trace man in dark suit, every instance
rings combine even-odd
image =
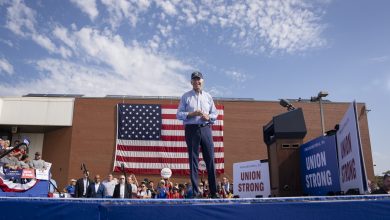
[[[132,198],[132,186],[126,182],[125,177],[124,175],[121,175],[119,179],[119,182],[115,187],[113,195],[113,198]]]
[[[89,185],[92,181],[89,178],[89,172],[85,172],[84,175],[84,177],[79,179],[76,181],[75,190],[75,197],[79,198],[86,197],[87,195],[87,190]]]
[[[104,198],[104,195],[105,187],[101,182],[101,180],[100,175],[96,175],[94,179],[94,182],[89,185],[87,191],[87,197],[90,198]]]

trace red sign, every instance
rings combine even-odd
[[[35,178],[35,169],[23,169],[21,178],[31,179]]]

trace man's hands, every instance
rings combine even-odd
[[[197,110],[193,112],[191,112],[187,115],[190,117],[200,116],[202,120],[207,121],[209,121],[210,117],[209,114],[205,113],[201,112],[203,111]]]

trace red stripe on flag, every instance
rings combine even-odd
[[[184,130],[184,125],[176,125],[162,124],[161,129],[164,130]],[[222,131],[223,130],[223,126],[221,125],[212,125],[212,130],[218,131]]]
[[[117,149],[123,151],[128,151],[147,152],[166,152],[183,153],[187,153],[187,147],[171,147],[151,146],[134,146],[120,145],[116,145],[118,146]],[[214,147],[214,151],[215,153],[224,152],[224,147]]]
[[[161,136],[161,141],[178,141],[185,142],[185,137],[183,136]],[[223,142],[223,136],[213,136],[213,141],[216,142]]]
[[[160,106],[163,108],[168,109],[176,109],[178,108],[178,104],[164,104]],[[222,105],[215,105],[216,107],[216,109],[220,110],[224,110],[224,106]]]
[[[189,162],[188,158],[159,158],[139,157],[132,157],[116,156],[116,160],[122,162],[130,162],[149,163],[159,163],[178,164],[188,164]],[[215,158],[215,163],[224,163],[224,158]]]
[[[161,173],[161,169],[149,169],[131,168],[125,168],[125,172],[127,173],[151,175],[160,175]],[[189,175],[190,170],[178,169],[172,169],[172,174],[175,175]],[[121,168],[117,166],[114,167],[114,172],[122,172]],[[218,174],[222,174],[224,173],[224,169],[216,169],[216,173]],[[201,175],[201,172],[199,172],[199,175]],[[207,173],[206,171],[205,173]]]
[[[162,114],[162,119],[177,119],[175,114]],[[217,120],[223,120],[223,115],[218,115],[217,118]]]

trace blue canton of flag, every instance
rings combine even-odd
[[[118,138],[125,140],[160,140],[161,134],[161,126],[162,122],[161,111],[161,105],[149,104],[142,105],[138,104],[119,104],[118,115]]]

